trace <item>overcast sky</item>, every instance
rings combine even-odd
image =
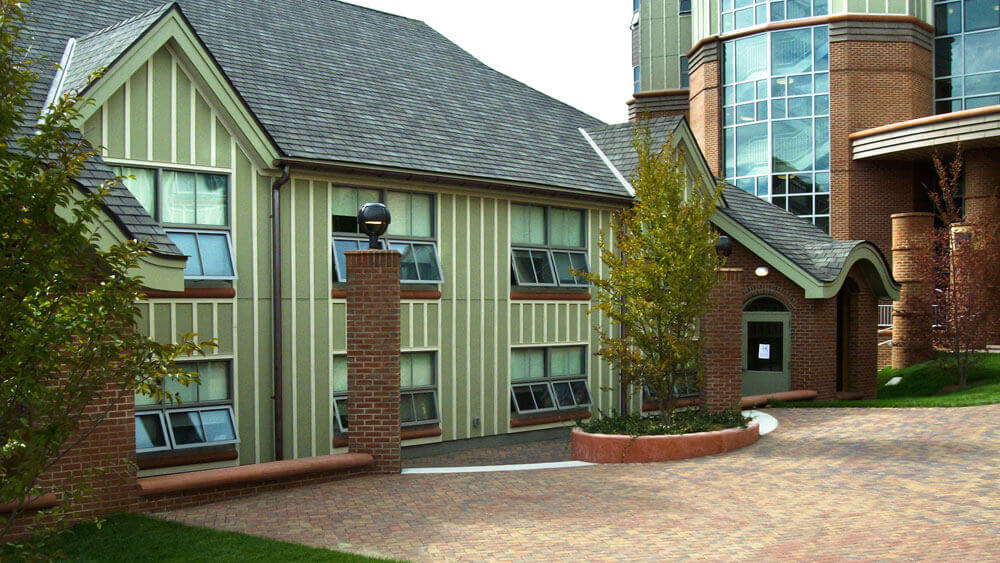
[[[630,36],[631,3],[626,0],[510,0],[488,1],[450,0],[345,0],[351,3],[421,20],[490,66],[547,94],[607,122],[621,122],[627,119],[626,101],[631,97],[632,80]]]

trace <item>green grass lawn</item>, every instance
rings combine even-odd
[[[99,529],[92,523],[80,524],[57,536],[53,541],[50,552],[72,561],[132,562],[137,561],[290,561],[317,561],[358,562],[381,561],[367,557],[260,538],[243,534],[192,527],[133,514],[120,514],[108,517]],[[0,560],[5,558],[0,550]]]
[[[1000,403],[1000,354],[987,354],[969,373],[967,388],[940,395],[935,395],[944,388],[958,383],[958,377],[953,368],[941,360],[932,361],[897,370],[887,368],[878,372],[878,400],[772,402],[770,406],[811,408],[828,407],[876,407],[899,408],[924,407],[960,407]],[[903,378],[899,385],[889,386],[885,385],[890,379],[898,376]]]

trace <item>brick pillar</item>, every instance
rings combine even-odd
[[[932,256],[932,235],[934,224],[934,215],[930,213],[902,213],[892,215],[892,260],[894,277],[901,284],[900,299],[894,303],[892,364],[893,368],[901,368],[930,359],[933,355],[933,348],[930,342],[930,306],[933,295],[933,284],[931,278]]]
[[[878,347],[878,300],[859,274],[857,278],[858,287],[848,295],[848,343],[848,371],[843,390],[861,392],[865,399],[874,399],[877,395]],[[846,283],[841,291],[847,291]]]
[[[347,349],[348,371],[348,447],[350,452],[371,454],[375,459],[374,473],[399,473],[401,469],[400,454],[400,254],[393,250],[368,250],[346,252],[347,275]]]
[[[720,175],[724,172],[722,168],[722,115],[720,53],[722,44],[717,41],[709,41],[700,45],[696,51],[688,53],[690,71],[689,106],[690,128],[700,147],[713,174]]]
[[[718,279],[711,296],[711,308],[703,320],[701,333],[704,374],[699,400],[700,407],[709,412],[717,412],[740,407],[742,393],[742,268],[722,268],[718,274]]]

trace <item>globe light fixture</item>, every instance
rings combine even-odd
[[[730,257],[734,247],[732,240],[725,234],[719,236],[718,240],[715,246],[716,253],[723,257]]]
[[[380,248],[379,237],[385,233],[391,221],[391,217],[388,209],[383,203],[365,203],[360,207],[357,218],[358,224],[361,232],[369,236],[369,249],[375,250]]]
[[[760,266],[755,269],[755,275],[759,277],[766,277],[769,273],[769,269],[765,266]]]

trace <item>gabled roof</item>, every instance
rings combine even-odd
[[[633,145],[633,139],[634,123],[628,122],[619,124],[605,125],[588,128],[586,131],[600,149],[618,170],[624,178],[630,178],[638,165],[638,157]],[[682,117],[677,116],[644,120],[644,124],[648,127],[651,138],[656,142],[662,143],[672,136],[683,121]]]
[[[492,69],[421,22],[333,0],[247,2],[243,0],[181,0],[176,3],[284,157],[430,173],[553,188],[605,196],[628,197],[628,193],[579,132],[579,128],[599,127],[604,123]],[[105,42],[112,51],[164,8],[161,0],[34,0],[28,12],[37,21],[31,25],[39,53],[57,61],[68,38],[87,37],[87,51]],[[89,65],[112,56],[107,54],[86,55]]]

